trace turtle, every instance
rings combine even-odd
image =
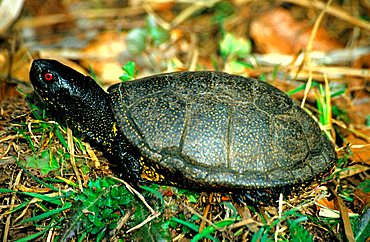
[[[307,184],[331,168],[337,157],[333,143],[324,135],[315,120],[284,92],[261,80],[215,71],[191,71],[164,73],[115,84],[104,90],[90,76],[86,76],[55,60],[47,59],[35,59],[30,70],[30,80],[36,92],[67,124],[85,137],[108,158],[111,165],[116,167],[122,177],[133,185],[144,184],[148,181],[198,191],[215,191],[246,194],[250,199],[264,201],[274,198],[281,192],[288,194],[303,184]]]

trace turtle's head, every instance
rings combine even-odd
[[[38,59],[33,61],[30,71],[30,79],[36,91],[49,106],[56,111],[57,115],[66,121],[70,125],[86,135],[90,138],[98,142],[103,142],[111,129],[114,122],[113,114],[111,110],[107,93],[89,76],[85,76],[71,68],[62,64],[56,60]]]
[[[63,113],[63,109],[68,109],[70,105],[77,101],[78,102],[83,101],[83,97],[89,92],[91,88],[96,89],[97,85],[93,79],[85,76],[71,68],[66,66],[55,60],[39,59],[33,61],[30,72],[30,79],[35,89],[44,101]]]

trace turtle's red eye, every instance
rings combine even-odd
[[[44,74],[44,79],[47,81],[51,81],[53,78],[53,74],[52,74],[48,72]]]

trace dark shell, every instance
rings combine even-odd
[[[244,189],[278,187],[301,183],[311,180],[331,166],[336,157],[335,151],[330,141],[323,136],[317,123],[288,96],[276,88],[259,80],[217,72],[183,72],[163,74],[114,85],[108,89],[118,126],[127,138],[149,161],[151,166],[168,171],[167,176],[178,183],[192,184],[201,187]]]

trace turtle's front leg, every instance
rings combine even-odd
[[[116,139],[112,146],[112,151],[110,155],[113,157],[109,159],[115,167],[119,176],[132,185],[137,188],[141,185],[145,184],[147,182],[141,176],[143,168],[140,163],[140,158],[141,156],[137,149],[136,149],[128,142],[126,138],[121,137],[118,139]]]

